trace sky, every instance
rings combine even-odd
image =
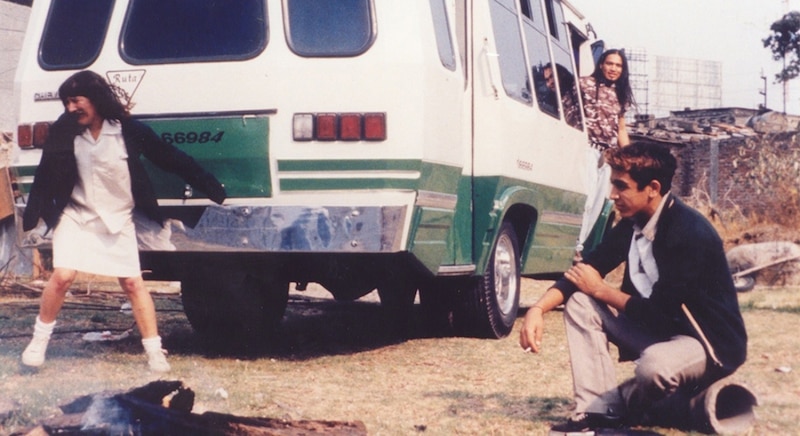
[[[762,40],[770,35],[770,25],[789,11],[800,11],[800,0],[567,0],[588,17],[600,39],[604,39],[607,48],[630,48],[645,49],[649,60],[661,56],[716,61],[722,62],[722,106],[754,108],[765,101],[762,92],[765,82],[761,74],[767,77],[767,105],[771,110],[784,111],[784,86],[775,82],[774,77],[782,68],[781,62],[772,60],[770,51],[763,47]],[[788,83],[786,91],[786,113],[800,115],[800,77]]]

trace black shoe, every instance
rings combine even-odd
[[[623,424],[623,420],[619,416],[596,413],[581,413],[569,418],[566,422],[552,426],[549,435],[552,436],[591,436],[595,435],[595,430],[609,428],[620,428]]]

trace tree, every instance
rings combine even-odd
[[[764,47],[769,48],[772,53],[774,61],[783,61],[783,68],[781,72],[776,75],[776,82],[786,82],[800,75],[800,12],[796,11],[792,11],[784,15],[781,19],[774,22],[770,28],[772,34],[763,40]]]

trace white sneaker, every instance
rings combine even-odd
[[[147,352],[149,369],[154,372],[169,372],[171,368],[166,358],[166,350],[158,349],[158,350]]]
[[[50,337],[34,334],[33,338],[22,354],[22,363],[27,366],[38,367],[44,363],[46,350],[49,342]]]

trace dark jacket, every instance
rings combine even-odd
[[[122,133],[128,155],[127,163],[131,178],[132,192],[135,208],[151,219],[163,225],[164,219],[159,210],[155,192],[140,157],[143,155],[161,169],[178,175],[193,187],[207,194],[209,198],[218,204],[222,204],[226,197],[225,189],[214,176],[205,170],[191,157],[173,146],[162,141],[154,131],[140,122],[127,118],[121,121]],[[41,217],[50,230],[56,226],[65,207],[71,200],[72,191],[78,180],[78,169],[74,151],[74,136],[81,134],[82,129],[69,114],[65,113],[52,125],[48,139],[44,145],[41,160],[35,173],[33,183],[23,216],[23,228],[26,232],[36,227]]]
[[[627,264],[621,290],[632,296],[624,309],[626,316],[653,334],[666,339],[678,334],[694,336],[705,346],[711,364],[715,366],[721,377],[734,372],[746,359],[747,337],[731,275],[720,238],[709,222],[699,213],[672,196],[662,211],[653,243],[653,253],[659,272],[659,279],[654,285],[650,298],[642,298],[631,282]],[[602,243],[584,258],[584,262],[593,266],[603,277],[627,259],[633,233],[633,221],[624,218],[610,232]],[[570,282],[563,278],[554,285],[568,298],[578,289]]]

